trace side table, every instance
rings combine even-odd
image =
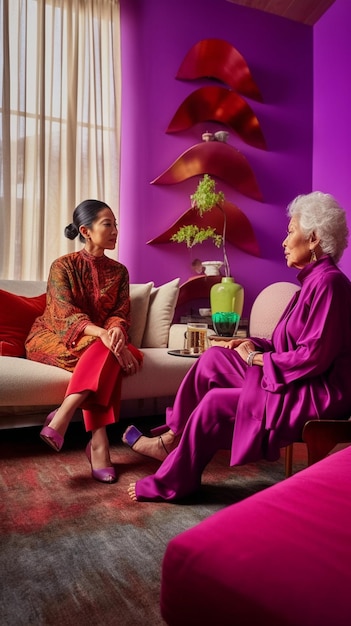
[[[183,316],[180,318],[180,322],[185,324],[190,323],[204,323],[208,325],[209,329],[213,329],[212,319],[210,316],[206,317],[203,317],[199,315],[190,315],[188,316]],[[235,337],[248,337],[248,319],[244,318],[240,318],[238,331]],[[219,341],[219,339],[226,339],[228,340],[234,337],[221,337],[215,334],[210,337],[217,337]]]

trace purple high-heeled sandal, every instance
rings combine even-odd
[[[91,466],[92,476],[94,479],[100,482],[107,483],[111,484],[117,482],[117,476],[115,468],[111,466],[111,467],[104,468],[95,470],[92,466],[91,457],[91,441],[89,441],[86,447],[86,455]]]
[[[61,449],[64,442],[64,438],[55,430],[49,426],[56,413],[58,409],[55,409],[48,415],[45,421],[44,426],[40,432],[40,436],[45,443],[46,443],[53,449],[58,453]]]

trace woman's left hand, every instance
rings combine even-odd
[[[263,356],[261,352],[257,350],[256,346],[254,344],[251,340],[247,340],[243,342],[234,350],[237,351],[241,357],[249,366],[253,365],[263,367],[264,363],[263,360]],[[248,357],[252,351],[256,353],[250,357],[250,361],[248,363]]]
[[[248,341],[245,339],[241,339],[221,340],[215,339],[217,340],[213,341],[212,346],[216,346],[223,347],[227,349],[233,350],[239,346],[239,345],[245,341]]]
[[[141,365],[126,346],[120,351],[119,355],[115,355],[119,363],[124,371],[127,375],[132,375],[136,373],[140,370]]]
[[[125,337],[123,332],[120,327],[113,327],[108,330],[108,335],[110,342],[110,347],[109,345],[110,350],[114,353],[117,358],[125,346]]]
[[[246,340],[241,343],[235,349],[239,354],[244,361],[247,362],[247,360],[249,353],[256,350],[254,343],[250,340]]]

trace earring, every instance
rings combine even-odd
[[[317,257],[314,248],[311,252],[311,254],[310,263],[315,262],[317,261]]]

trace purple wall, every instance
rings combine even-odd
[[[348,219],[351,231],[351,135],[350,112],[350,69],[351,63],[350,26],[351,12],[349,0],[337,0],[314,28],[314,134],[313,157],[313,188],[333,194],[348,213]],[[344,254],[339,267],[351,278],[351,244]]]
[[[176,80],[175,76],[182,60],[191,47],[202,39],[213,37],[227,40],[244,56],[263,96],[263,104],[247,100],[259,119],[268,145],[268,152],[244,144],[233,131],[227,142],[240,150],[249,160],[264,196],[264,203],[251,200],[220,181],[217,187],[225,192],[227,199],[242,209],[251,221],[261,249],[261,258],[253,257],[228,244],[228,251],[233,277],[245,287],[246,300],[244,314],[248,313],[253,300],[259,291],[269,283],[281,280],[295,281],[296,272],[285,267],[281,245],[287,227],[286,206],[297,194],[309,192],[312,188],[313,74],[313,29],[295,22],[219,0],[121,0],[122,34],[122,129],[120,235],[120,260],[128,266],[132,283],[152,280],[158,285],[179,276],[183,282],[191,275],[191,254],[183,244],[147,245],[147,241],[163,232],[190,206],[189,196],[196,188],[197,178],[171,186],[150,185],[150,181],[157,177],[183,152],[200,141],[203,130],[219,130],[221,125],[212,123],[200,124],[183,133],[167,135],[165,130],[180,104],[195,88],[212,81],[190,82]],[[220,253],[210,243],[195,247],[192,254],[204,260],[220,259]]]

